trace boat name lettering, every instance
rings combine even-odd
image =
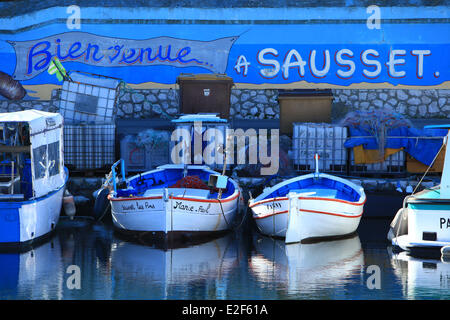
[[[134,205],[132,204],[128,205],[122,205],[122,210],[125,211],[135,211],[136,209]]]
[[[201,205],[197,207],[192,205],[187,205],[185,204],[181,201],[176,201],[174,207],[173,205],[173,209],[177,209],[190,212],[206,213],[207,214],[211,206],[211,204],[208,204],[208,206],[206,208]]]
[[[125,211],[133,211],[140,210],[155,209],[155,205],[150,203],[146,201],[147,202],[136,202],[135,204],[123,205],[122,206],[122,210]]]
[[[136,205],[138,210],[153,209],[155,208],[154,204],[150,204],[147,202],[141,203],[143,202],[136,202]]]
[[[272,202],[274,203],[266,204],[267,209],[272,209],[270,210],[277,208],[282,208],[282,207],[281,203],[277,202]]]
[[[450,218],[440,218],[440,229],[445,229],[443,228],[449,229],[450,227]]]

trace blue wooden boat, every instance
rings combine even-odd
[[[62,115],[34,110],[28,110],[11,113],[0,113],[0,246],[12,246],[28,244],[43,238],[53,230],[58,222],[62,205],[62,201],[69,172],[64,168],[63,151],[63,120]]]

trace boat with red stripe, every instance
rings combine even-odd
[[[119,160],[112,168],[111,184],[108,199],[110,203],[113,222],[116,229],[125,233],[136,233],[143,232],[147,235],[153,235],[156,240],[175,240],[210,235],[231,229],[237,215],[243,208],[243,199],[241,189],[235,181],[212,170],[208,166],[197,165],[169,164],[125,179],[124,166],[123,160]],[[116,177],[116,168],[122,164],[122,180]],[[224,180],[219,189],[215,182],[218,178]]]
[[[363,208],[366,201],[366,196],[363,188],[348,180],[335,176],[318,172],[318,158],[316,154],[316,172],[296,177],[282,182],[270,188],[265,189],[261,195],[254,199],[250,199],[249,204],[253,217],[260,232],[266,235],[285,238],[286,243],[299,242],[310,239],[344,236],[355,232],[358,226],[363,213]]]

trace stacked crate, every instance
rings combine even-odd
[[[112,165],[115,161],[115,124],[79,124],[81,125],[66,124],[64,128],[64,153],[65,163],[73,166],[76,170],[97,169]]]
[[[190,157],[191,155],[190,164],[196,164],[194,157],[194,138],[205,140],[199,144],[201,144],[202,157],[203,155],[207,144],[212,150],[211,155],[205,155],[211,157],[210,161],[214,163],[209,164],[203,158],[201,163],[198,159],[199,164],[206,164],[211,168],[217,170],[223,170],[223,153],[225,146],[226,148],[227,131],[230,127],[228,120],[219,117],[219,115],[214,113],[199,113],[197,114],[183,115],[172,121],[175,125],[175,129],[183,129],[190,133],[191,143],[190,147],[191,151]],[[201,122],[201,133],[195,133],[195,122]],[[209,135],[214,133],[214,131],[210,131],[209,129],[214,129],[221,132],[221,137],[215,137]],[[171,141],[170,150],[174,150],[178,142],[174,141]],[[228,152],[233,152],[233,150],[229,150]],[[218,151],[222,148],[222,152]],[[217,156],[220,159],[216,159]],[[229,164],[227,166],[228,169]]]
[[[120,142],[120,149],[121,157],[125,163],[125,168],[126,172],[138,172],[147,171],[156,168],[157,166],[164,165],[169,163],[169,151],[170,139],[169,132],[164,130],[156,130],[152,129],[142,132],[143,133],[150,131],[155,132],[161,137],[159,144],[145,143],[138,143],[137,138],[138,135],[126,135]]]
[[[63,116],[65,121],[64,130],[64,146],[65,163],[75,170],[91,170],[109,167],[115,160],[115,119],[116,103],[118,96],[120,80],[99,75],[90,74],[77,71],[70,74],[70,79],[66,79],[63,83],[59,107],[59,111]]]
[[[326,123],[293,123],[293,160],[294,168],[298,171],[305,171],[309,172],[315,170],[315,163],[314,156],[316,153],[320,155],[319,166],[319,170],[323,172],[345,173],[347,166],[347,150],[344,146],[347,136],[347,128]]]
[[[346,127],[325,123],[293,123],[292,159],[295,170],[301,172],[310,172],[315,170],[315,163],[314,156],[316,153],[320,155],[319,166],[319,170],[324,172],[348,174],[353,175],[378,174],[393,176],[406,174],[406,155],[405,151],[401,150],[391,155],[385,160],[381,162],[373,163],[356,164],[353,149],[346,149],[344,145],[348,137],[348,131]]]

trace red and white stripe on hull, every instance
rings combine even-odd
[[[357,230],[363,211],[363,206],[365,202],[365,196],[361,201],[356,203],[338,199],[315,197],[305,197],[294,194],[287,197],[282,197],[262,200],[249,205],[253,212],[253,216],[260,231],[264,234],[272,236],[285,237],[289,221],[289,215],[292,214],[290,201],[297,201],[295,208],[300,219],[298,233],[299,231],[301,240],[314,237],[325,237],[349,234]]]
[[[223,231],[229,229],[238,211],[240,196],[240,191],[236,190],[231,196],[221,200],[170,196],[165,200],[162,196],[119,198],[108,197],[111,203],[112,216],[114,224],[117,228],[132,231],[165,232],[163,233],[176,232],[200,232]]]
[[[298,232],[300,241],[305,239],[319,237],[328,237],[346,235],[355,232],[359,224],[363,211],[363,206],[365,202],[355,203],[337,199],[298,197],[298,223],[296,232]]]
[[[279,197],[259,201],[252,203],[249,206],[253,213],[253,218],[255,219],[258,229],[264,234],[272,236],[281,237],[285,237],[289,207],[289,197]]]

